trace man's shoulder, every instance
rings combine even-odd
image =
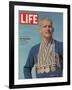
[[[55,40],[55,48],[59,50],[58,51],[59,53],[63,53],[63,42]]]
[[[55,40],[54,39],[55,43],[55,44],[59,45],[63,45],[63,42]]]
[[[32,47],[30,51],[33,53],[37,52],[36,53],[39,51],[40,44],[41,43],[37,44],[33,46]]]
[[[40,43],[37,44],[33,46],[32,45],[32,49],[36,49],[40,47]]]

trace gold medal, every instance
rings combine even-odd
[[[40,73],[44,73],[44,67],[39,67],[37,71],[38,75]]]
[[[53,73],[56,69],[56,66],[54,65],[51,66],[51,70]]]
[[[40,72],[43,73],[44,73],[44,67],[40,67]]]
[[[44,68],[45,73],[48,73],[50,70],[49,66],[48,66]]]

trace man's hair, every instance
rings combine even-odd
[[[51,24],[54,32],[53,22],[51,18],[49,17],[44,17],[46,18],[42,18],[39,22],[39,26],[40,28],[44,20],[45,21],[49,21]]]
[[[49,21],[53,27],[53,22],[50,17],[46,17],[42,19],[39,21],[39,26],[41,26],[43,21]]]

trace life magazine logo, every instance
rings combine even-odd
[[[36,13],[20,13],[20,24],[30,24],[33,25],[31,24],[37,25],[38,23],[38,14]]]

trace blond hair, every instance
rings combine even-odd
[[[53,27],[53,20],[52,22],[51,18],[47,17],[44,18],[39,21],[39,26],[41,26],[44,20],[45,21],[49,21]]]

